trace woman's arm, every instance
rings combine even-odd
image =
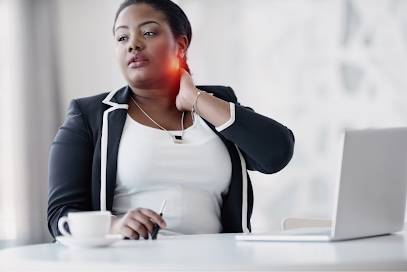
[[[269,174],[277,172],[284,168],[292,158],[295,140],[292,131],[283,125],[272,119],[257,113],[253,109],[240,105],[232,89],[229,87],[229,91],[234,98],[235,102],[234,109],[234,121],[227,127],[220,131],[224,137],[237,145],[241,150],[247,162],[247,166],[249,170],[254,170]],[[200,116],[215,126],[218,127],[227,121],[231,117],[229,102],[223,100],[205,93],[199,97],[197,105]]]
[[[48,227],[53,237],[60,235],[57,227],[59,218],[71,211],[82,211],[91,210],[91,175],[93,151],[93,146],[89,129],[80,110],[79,106],[76,100],[71,100],[65,121],[58,131],[50,148],[49,157],[49,175],[48,216]]]

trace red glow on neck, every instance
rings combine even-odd
[[[168,66],[168,70],[171,77],[175,77],[179,75],[180,71],[180,63],[178,58],[176,57],[172,59]]]
[[[180,66],[179,60],[176,56],[175,59],[174,57],[170,65],[170,71],[174,72],[179,70]]]

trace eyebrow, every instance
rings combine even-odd
[[[154,21],[146,21],[141,23],[137,26],[139,27],[144,26],[144,25],[154,23],[160,25],[158,22]],[[117,26],[114,31],[116,32],[118,29],[123,28],[128,29],[130,28],[126,25],[119,25],[121,26]]]

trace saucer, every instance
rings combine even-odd
[[[119,234],[109,234],[104,237],[100,238],[76,238],[68,236],[57,236],[56,239],[58,241],[62,244],[69,247],[78,248],[84,248],[101,247],[105,247],[123,239],[123,236]]]

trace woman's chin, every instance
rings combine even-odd
[[[152,86],[154,83],[154,79],[153,79],[150,77],[132,76],[134,77],[129,77],[128,80],[127,80],[130,86],[138,88],[147,88],[152,87]]]
[[[127,70],[127,75],[126,77],[129,84],[134,87],[141,88],[155,87],[157,85],[161,85],[163,80],[165,81],[167,80],[171,80],[174,76],[174,74],[165,73],[163,74],[157,71],[153,71],[146,69],[132,69],[128,71]]]
[[[127,75],[127,79],[130,83],[134,84],[138,84],[151,81],[153,79],[153,75],[151,72],[139,70],[135,70],[131,69],[133,70],[128,71]]]

